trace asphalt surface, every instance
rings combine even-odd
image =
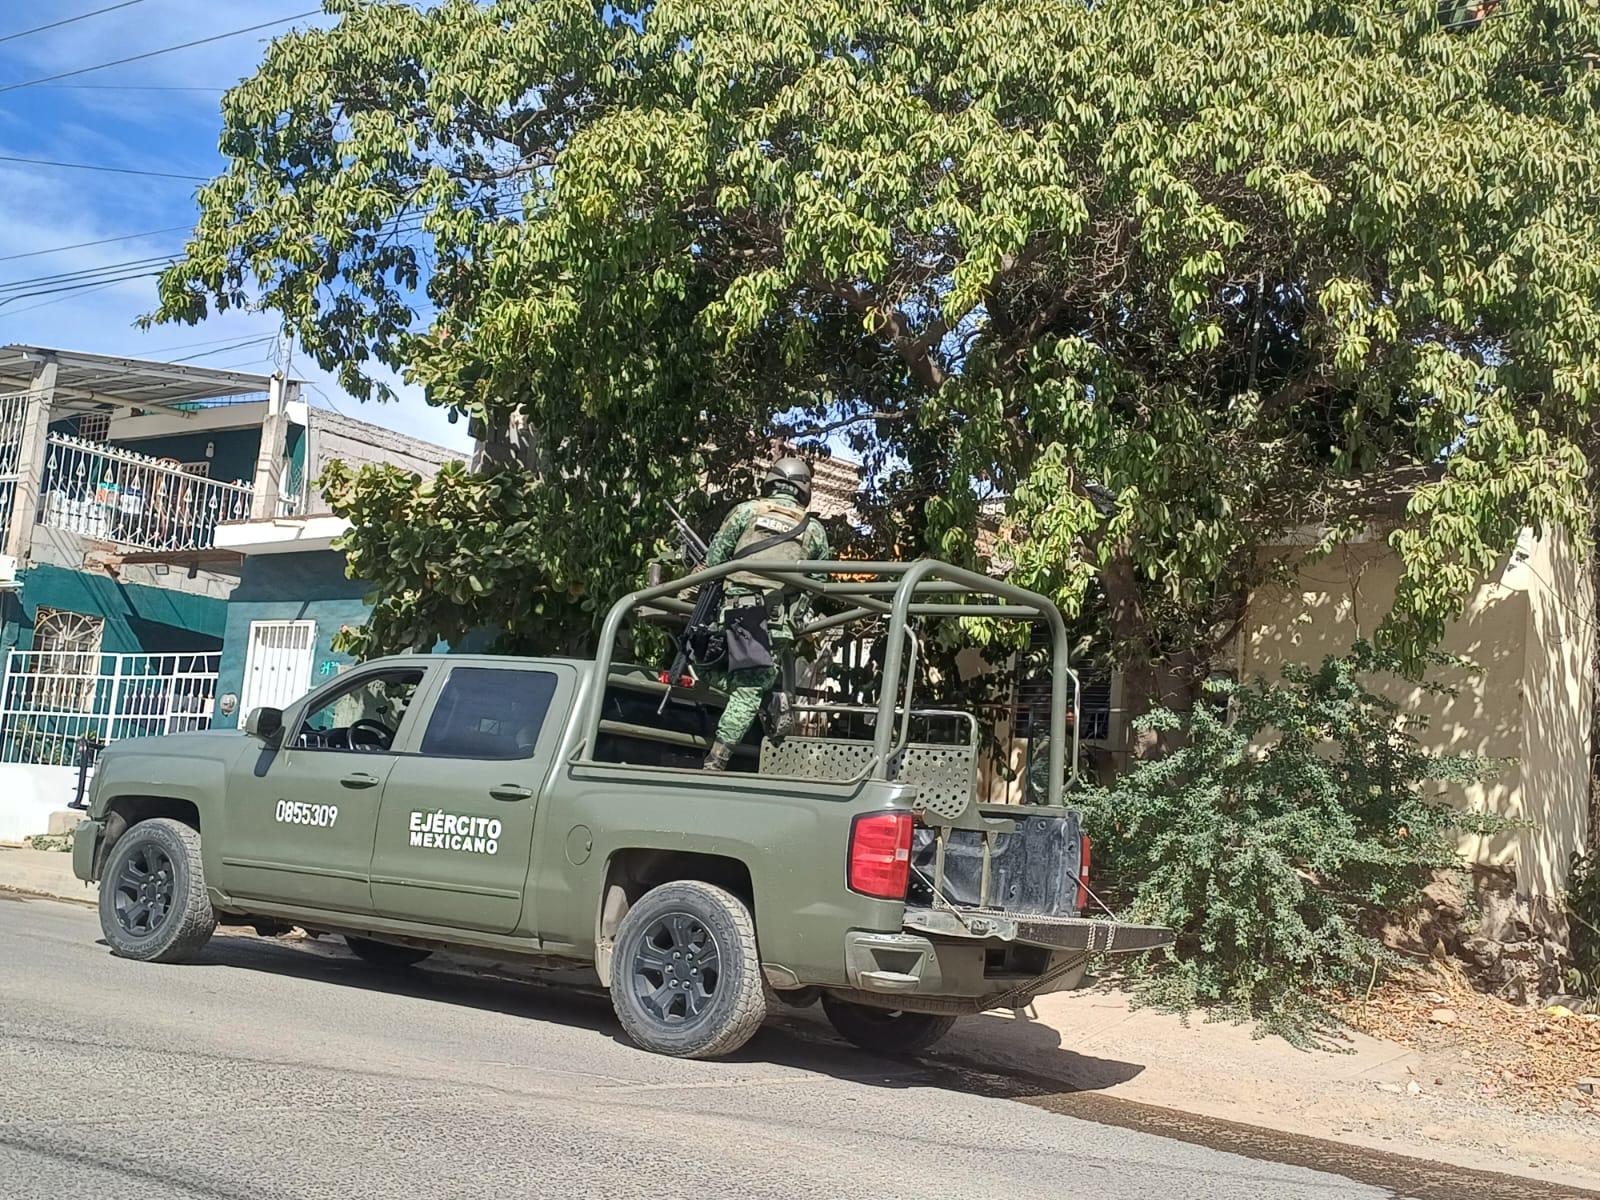
[[[1052,1094],[1048,1086],[940,1063],[904,1064],[850,1049],[806,1021],[771,1024],[733,1061],[669,1061],[626,1043],[603,996],[437,970],[379,973],[333,946],[220,933],[196,965],[158,966],[118,960],[103,946],[93,910],[0,895],[0,1199],[159,1198],[584,1197],[917,1197],[1070,1197],[1074,1200],[1193,1200],[1569,1195],[1526,1182],[1431,1174],[1424,1167],[1299,1140],[1232,1141],[1215,1122],[1160,1129],[1162,1113],[1101,1098]],[[1321,1145],[1339,1170],[1316,1170]],[[1198,1143],[1242,1144],[1243,1155]]]

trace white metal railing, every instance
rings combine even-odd
[[[25,391],[0,395],[0,549],[2,549],[6,532],[9,528],[11,510],[19,478],[18,472],[22,447],[22,435],[29,401],[36,393]]]
[[[88,735],[101,742],[205,729],[211,725],[220,654],[214,653],[113,654],[90,651],[12,651],[8,653],[0,689],[0,762],[63,765],[73,764],[80,740]]]
[[[212,548],[217,524],[249,518],[252,488],[248,483],[213,480],[182,471],[175,463],[114,446],[89,442],[62,433],[48,436],[38,519],[41,524],[143,550],[196,550]]]

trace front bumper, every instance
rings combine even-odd
[[[86,882],[92,882],[96,877],[97,854],[105,828],[104,822],[85,818],[76,828],[72,850],[72,861],[74,876]]]

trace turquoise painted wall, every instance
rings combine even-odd
[[[117,443],[140,453],[158,457],[169,457],[182,462],[204,461],[206,444],[212,444],[214,452],[211,462],[210,478],[226,482],[251,482],[254,476],[260,437],[260,428],[228,429],[123,441]]]
[[[206,461],[205,449],[209,443],[213,448],[210,477],[225,482],[249,482],[253,480],[260,439],[259,427],[250,427],[167,435],[137,439],[118,439],[114,444],[154,457],[167,457],[183,462]],[[50,431],[76,435],[76,419],[67,418],[51,423]]]
[[[369,610],[363,598],[369,585],[344,578],[345,555],[335,551],[312,552],[247,556],[244,562],[241,579],[228,604],[217,696],[240,696],[251,621],[312,619],[316,622],[316,648],[312,671],[313,686],[353,659],[333,651],[331,641],[343,626],[365,624]],[[219,717],[219,724],[232,724],[238,717]]]
[[[27,649],[32,647],[32,628],[39,606],[104,617],[102,648],[107,653],[205,651],[221,649],[228,604],[222,599],[151,586],[124,583],[106,576],[41,563],[24,571],[19,595],[8,598],[3,618],[3,645]]]

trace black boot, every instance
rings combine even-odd
[[[767,737],[775,746],[781,744],[784,739],[794,731],[795,715],[792,698],[789,693],[780,689],[772,692],[768,695],[760,710],[760,717],[764,731]]]
[[[734,747],[717,739],[713,744],[704,761],[703,768],[708,771],[725,771],[729,767]]]

